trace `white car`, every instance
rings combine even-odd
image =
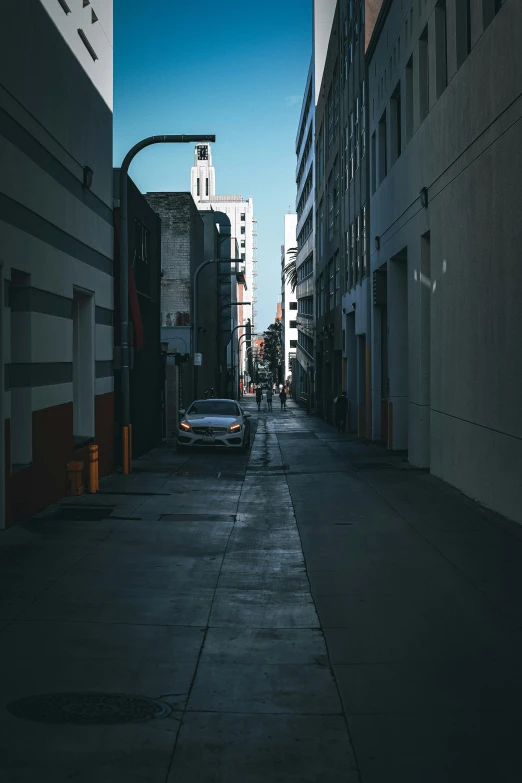
[[[213,446],[247,451],[250,445],[250,413],[244,411],[236,401],[231,399],[218,399],[211,398],[194,401],[187,411],[179,410],[180,419],[178,427],[177,442],[178,450],[190,449],[204,446]]]

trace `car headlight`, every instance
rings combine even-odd
[[[191,429],[191,425],[184,421],[180,421],[179,426],[179,428],[185,431],[190,431]]]
[[[240,431],[242,426],[240,423],[236,423],[236,424],[231,425],[229,429],[230,432],[238,432]]]

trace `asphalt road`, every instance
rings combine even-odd
[[[136,462],[131,476],[113,475],[102,482],[100,494],[65,501],[39,517],[0,534],[0,779],[6,783],[142,783],[408,783],[519,782],[522,778],[520,752],[521,709],[522,531],[384,449],[343,436],[290,403],[288,412],[258,413],[252,397],[244,403],[253,412],[254,442],[249,455],[209,450],[187,455],[162,447]]]

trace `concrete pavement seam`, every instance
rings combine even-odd
[[[304,563],[306,576],[308,581],[310,595],[316,611],[327,654],[331,674],[333,678],[338,696],[341,712],[343,716],[349,741],[353,754],[357,772],[358,780],[362,783],[361,771],[353,738],[348,722],[346,713],[335,673],[331,659],[328,643],[321,624],[319,614],[312,591],[308,572],[308,568],[304,552],[302,540],[291,490],[288,482],[287,471],[283,470],[292,506],[294,518],[297,530],[299,536]],[[281,457],[282,464],[284,464],[280,443],[276,433],[277,444]]]
[[[232,534],[236,527],[237,514],[242,494],[244,487],[245,475],[242,482],[241,490],[237,499],[236,512],[234,516],[234,522],[231,528],[224,551],[210,605],[204,634],[201,643],[192,678],[188,689],[187,696],[178,727],[164,783],[168,783],[174,761],[176,751],[179,738],[196,678],[199,666],[205,645],[209,629],[210,618],[216,597],[219,581],[221,575],[226,554]],[[196,711],[191,710],[191,713]]]

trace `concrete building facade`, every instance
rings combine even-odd
[[[244,272],[244,282],[238,281],[235,301],[251,302],[237,308],[237,321],[231,322],[230,326],[232,330],[236,324],[244,325],[249,320],[255,330],[257,290],[256,275],[256,222],[254,215],[252,198],[245,199],[240,195],[216,195],[216,175],[212,157],[212,147],[210,143],[199,143],[194,149],[194,164],[191,170],[191,193],[199,211],[212,210],[224,213],[230,219],[231,259],[238,261]],[[234,352],[239,351],[240,357],[238,365],[244,373],[246,367],[246,348],[244,339],[238,346],[238,338],[246,332],[246,328],[236,330],[232,343]]]
[[[372,438],[383,438],[390,449],[407,449],[410,463],[424,468],[504,515],[522,521],[522,409],[518,400],[522,374],[520,299],[522,284],[520,214],[522,195],[520,131],[522,116],[522,52],[519,39],[522,26],[522,7],[518,0],[462,2],[456,0],[417,2],[385,1],[368,54],[371,212],[370,266],[372,273]]]
[[[296,235],[297,255],[296,259],[297,285],[295,293],[297,301],[297,341],[295,371],[293,380],[295,397],[297,401],[310,406],[314,405],[315,335],[314,308],[315,234],[315,167],[314,163],[315,127],[314,69],[312,59],[306,84],[297,135],[296,146],[296,182],[297,186],[296,205],[297,216]]]
[[[130,337],[131,348],[130,375],[130,422],[132,426],[132,455],[135,459],[158,445],[164,435],[164,403],[165,375],[164,358],[161,351],[160,327],[161,321],[161,220],[147,202],[132,180],[127,179],[128,208],[129,306],[131,324]],[[114,327],[115,345],[120,346],[120,214],[119,203],[120,169],[114,169],[115,229],[114,277],[115,285],[114,308]],[[123,450],[121,440],[121,389],[120,374],[117,370],[115,377],[115,463],[121,464]]]
[[[335,7],[322,77],[316,98],[315,198],[316,202],[315,265],[316,375],[317,411],[331,422],[334,417],[333,400],[342,389],[347,391],[349,401],[348,428],[361,436],[370,437],[371,429],[369,415],[370,368],[369,353],[370,336],[368,232],[369,228],[368,153],[368,89],[365,67],[365,53],[382,0],[362,0],[356,3],[339,0]]]
[[[101,476],[110,471],[113,463],[113,259],[112,169],[112,1],[85,4],[43,0],[32,3],[30,14],[23,3],[7,0],[3,4],[0,31],[0,290],[1,357],[0,438],[0,527],[35,513],[67,493],[67,464],[72,460],[84,461],[87,474],[87,443],[94,441],[99,445]]]
[[[284,214],[284,242],[281,247],[281,309],[282,331],[282,377],[285,382],[289,382],[295,396],[295,370],[298,334],[297,323],[297,311],[298,305],[296,293],[285,274],[285,267],[291,260],[296,247],[296,237],[297,215],[293,213]]]

